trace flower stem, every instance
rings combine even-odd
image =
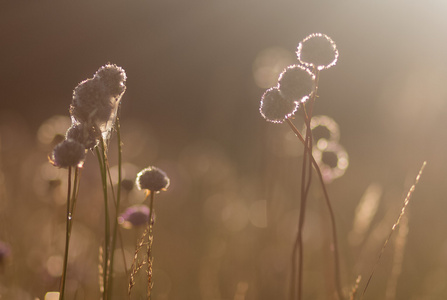
[[[103,138],[101,138],[101,152],[97,146],[96,150],[100,169],[102,182],[104,200],[105,212],[105,238],[104,257],[103,280],[103,299],[107,299],[108,289],[107,291],[108,285],[107,287],[108,281],[108,273],[109,251],[110,226],[108,207],[107,179],[107,169],[106,171],[107,162],[106,164],[107,159],[105,145]]]
[[[68,259],[68,254],[70,235],[70,207],[71,185],[71,180],[72,166],[68,167],[68,178],[67,199],[66,221],[66,227],[65,248],[64,255],[63,270],[61,278],[60,287],[60,299],[62,300],[64,299],[64,295],[66,278]]]

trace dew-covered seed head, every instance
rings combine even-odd
[[[315,81],[315,75],[308,69],[300,65],[291,65],[284,70],[280,75],[278,81],[278,88],[282,97],[290,101],[305,102],[314,89]]]
[[[54,166],[62,168],[75,167],[75,166],[82,167],[85,157],[85,146],[73,140],[69,139],[62,142],[55,146],[51,155],[50,161]]]
[[[299,61],[303,64],[310,67],[314,67],[320,70],[332,67],[336,64],[339,54],[336,45],[332,39],[326,35],[321,33],[313,33],[302,40],[299,44],[297,50],[297,56]]]
[[[92,125],[86,125],[89,123],[78,123],[73,125],[67,130],[66,135],[66,139],[71,139],[80,143],[84,145],[86,149],[93,149],[98,143],[100,139],[100,134],[99,130]]]
[[[274,87],[267,90],[263,95],[261,99],[260,110],[261,115],[269,122],[278,123],[282,123],[288,118],[292,116],[296,111],[298,107],[298,102],[291,101],[286,99],[282,97],[277,87]]]
[[[165,172],[156,167],[151,166],[145,169],[144,169],[137,174],[136,182],[138,189],[143,190],[148,190],[152,192],[158,192],[162,190],[166,190],[169,187],[170,181]]]

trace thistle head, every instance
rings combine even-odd
[[[309,67],[314,67],[320,70],[332,67],[336,64],[339,54],[336,45],[332,39],[326,35],[321,33],[313,33],[302,40],[299,44],[296,53],[299,61],[303,64]]]
[[[278,88],[280,93],[282,97],[290,101],[303,102],[308,99],[309,95],[313,92],[315,84],[315,75],[308,69],[300,65],[291,65],[286,68],[280,75],[278,79]]]
[[[100,139],[100,132],[96,127],[91,125],[89,127],[88,123],[78,123],[74,124],[67,130],[66,135],[66,139],[70,139],[84,145],[86,149],[93,149],[98,143]]]
[[[165,190],[169,187],[170,181],[165,172],[156,167],[151,166],[144,169],[137,174],[136,184],[139,190],[147,190],[151,192],[159,192]]]
[[[83,145],[78,142],[71,139],[67,139],[55,146],[51,155],[50,161],[54,166],[62,168],[75,167],[82,167],[85,157],[85,149],[84,145]]]
[[[291,101],[283,98],[278,88],[274,87],[267,90],[263,95],[261,99],[260,110],[261,115],[269,122],[278,123],[284,122],[287,118],[291,117],[296,111],[298,107],[298,102]]]

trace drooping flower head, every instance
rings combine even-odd
[[[143,190],[147,190],[151,192],[157,192],[165,190],[169,187],[170,181],[165,172],[156,167],[151,166],[144,169],[137,174],[136,182],[138,189]]]
[[[137,227],[139,226],[146,225],[149,219],[150,211],[149,207],[145,205],[133,205],[125,210],[125,212],[118,217],[118,223],[125,228],[129,229],[133,227]],[[152,221],[154,221],[155,216],[153,213],[152,217]]]
[[[326,35],[321,33],[313,33],[302,40],[299,44],[297,50],[297,56],[299,61],[306,66],[310,67],[314,67],[320,70],[332,67],[336,64],[339,54],[336,45],[332,39]]]
[[[277,123],[281,123],[294,114],[298,108],[298,103],[293,101],[287,100],[281,96],[279,89],[276,86],[267,90],[263,95],[261,99],[260,110],[261,115],[269,122]]]
[[[314,89],[315,81],[315,75],[308,69],[300,65],[291,65],[286,68],[280,75],[278,79],[278,88],[281,95],[285,99],[290,101],[303,102],[307,99]]]
[[[74,167],[79,166],[77,167],[82,167],[85,157],[85,146],[71,139],[67,139],[55,146],[51,155],[50,161],[54,166],[62,168]]]

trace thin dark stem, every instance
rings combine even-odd
[[[117,233],[119,232],[118,238],[120,239],[120,243],[123,256],[124,268],[125,268],[126,276],[127,278],[127,267],[125,258],[124,254],[124,250],[122,238],[118,228],[118,220],[117,216],[119,211],[120,206],[121,194],[122,169],[122,145],[120,131],[120,124],[118,116],[116,119],[115,126],[117,134],[118,154],[118,181],[116,198],[115,207],[115,218],[112,236],[112,241],[110,259],[110,269],[109,288],[112,289],[113,285],[114,276],[113,275],[114,261],[114,257],[116,245]]]
[[[149,191],[150,195],[150,206],[149,211],[148,232],[148,249],[147,253],[148,259],[148,280],[147,295],[147,299],[149,300],[151,299],[152,281],[152,261],[153,263],[152,254],[153,230],[153,224],[152,220],[153,214],[153,205],[155,193],[153,191]]]
[[[69,241],[70,239],[70,225],[71,223],[70,218],[71,220],[70,213],[70,207],[71,185],[71,176],[72,170],[71,165],[68,169],[68,178],[67,199],[66,220],[66,230],[65,245],[64,258],[63,269],[60,286],[60,299],[63,300],[64,298],[65,285],[66,279],[68,260]]]
[[[108,204],[107,181],[107,170],[106,172],[107,162],[106,153],[104,140],[101,138],[101,150],[100,152],[97,146],[96,149],[99,165],[101,173],[104,201],[105,213],[105,242],[104,253],[103,284],[103,299],[107,299],[108,270],[109,252],[110,225],[108,209]]]

